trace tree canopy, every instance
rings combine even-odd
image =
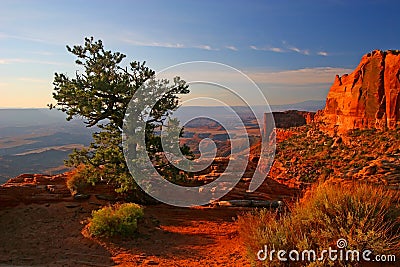
[[[66,163],[69,166],[85,165],[89,181],[93,183],[102,180],[113,183],[120,192],[136,190],[135,184],[128,170],[123,153],[121,136],[125,113],[132,98],[136,98],[136,103],[146,102],[146,95],[135,96],[136,91],[148,80],[154,77],[155,71],[147,67],[144,62],[133,61],[126,65],[121,64],[126,55],[119,52],[113,52],[105,49],[101,40],[96,41],[92,38],[85,38],[84,45],[67,46],[67,51],[76,56],[75,62],[79,67],[74,76],[70,78],[67,74],[55,73],[53,82],[54,88],[53,94],[56,104],[49,104],[50,109],[56,108],[66,113],[68,121],[76,117],[82,117],[87,127],[97,126],[100,131],[93,133],[93,141],[88,148],[74,151]],[[154,155],[162,149],[159,143],[159,138],[153,133],[156,127],[163,124],[168,112],[177,108],[179,103],[179,94],[185,94],[189,93],[188,85],[178,77],[170,81],[163,80],[158,82],[162,83],[169,88],[168,92],[156,103],[151,111],[151,120],[147,122],[146,140],[149,145],[149,156]],[[188,148],[183,148],[184,153],[189,153]]]

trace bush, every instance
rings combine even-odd
[[[288,252],[295,249],[299,251],[315,249],[318,258],[322,250],[331,248],[336,249],[336,241],[341,238],[347,241],[346,249],[363,251],[367,249],[373,251],[373,254],[394,254],[398,256],[400,251],[400,236],[398,232],[399,223],[398,218],[400,213],[399,204],[399,196],[397,192],[374,186],[362,184],[338,185],[325,183],[312,189],[301,201],[294,205],[291,213],[283,215],[278,219],[276,213],[266,210],[258,211],[239,217],[239,228],[240,234],[246,246],[249,257],[253,263],[259,262],[256,253],[266,245],[269,251],[273,249],[277,251],[281,249]],[[290,262],[290,266],[357,266],[361,262],[331,262],[326,256],[322,262],[300,262],[296,261]],[[272,261],[263,261],[264,266],[283,266],[287,263],[278,260],[276,254]]]
[[[134,234],[137,230],[137,223],[138,219],[143,217],[144,215],[143,209],[139,205],[132,203],[126,203],[122,204],[116,204],[112,206],[102,207],[104,208],[92,212],[92,217],[90,220],[89,227],[88,229],[91,234],[97,236],[112,236],[116,235],[127,236]]]
[[[90,185],[87,178],[87,167],[83,165],[81,165],[78,167],[70,173],[67,178],[66,185],[73,195],[80,193],[83,193],[86,188]]]

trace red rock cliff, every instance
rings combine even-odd
[[[325,109],[317,113],[317,121],[324,122],[327,130],[333,130],[336,128],[340,132],[358,128],[361,129],[371,128],[386,129],[394,129],[400,125],[400,51],[396,50],[382,51],[376,50],[364,56],[356,69],[350,74],[346,74],[341,77],[337,75],[327,97]]]

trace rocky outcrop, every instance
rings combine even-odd
[[[400,118],[400,56],[397,51],[397,53],[387,53],[385,60],[384,83],[386,110],[386,119],[388,128],[393,129],[399,124]]]
[[[118,195],[110,185],[103,183],[98,184],[93,187],[88,187],[83,194],[72,195],[66,184],[67,179],[71,175],[71,171],[66,173],[52,176],[39,174],[22,174],[17,177],[9,179],[6,183],[0,186],[0,209],[2,208],[16,206],[22,204],[47,204],[61,202],[78,202],[82,200],[86,200],[98,203],[104,203],[118,200]]]
[[[351,129],[366,129],[370,128],[385,129],[394,129],[400,125],[400,51],[396,50],[382,51],[376,50],[364,56],[356,69],[350,74],[346,74],[341,77],[337,75],[327,97],[325,109],[316,114],[316,121],[322,122],[322,127],[329,131],[333,131],[344,132]]]
[[[301,126],[306,124],[310,124],[313,121],[315,113],[313,112],[302,111],[292,110],[287,110],[289,111],[279,112],[273,112],[273,116],[275,121],[275,127],[278,128],[282,128],[286,129],[288,128]],[[268,124],[264,120],[264,125]],[[264,129],[263,132],[265,131]]]
[[[36,203],[40,204],[63,201],[72,201],[71,193],[67,187],[65,182],[67,178],[64,174],[52,176],[37,174],[22,174],[17,177],[10,179],[4,184],[0,186],[0,208],[4,207],[15,206],[21,204],[27,204]]]

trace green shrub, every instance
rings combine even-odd
[[[399,256],[400,248],[400,236],[398,232],[399,223],[398,218],[400,213],[398,193],[380,187],[363,184],[340,185],[325,183],[312,189],[301,201],[294,205],[291,213],[283,215],[278,219],[276,213],[266,210],[261,210],[239,217],[239,228],[240,234],[246,246],[250,260],[255,264],[260,263],[257,258],[257,252],[266,245],[269,250],[273,249],[277,251],[281,249],[287,251],[295,250],[300,251],[314,249],[317,253],[317,259],[320,255],[319,252],[330,247],[337,250],[336,241],[341,238],[347,241],[346,249],[363,251],[367,249],[373,251],[373,254],[394,254]],[[290,262],[290,266],[360,266],[360,262],[330,262],[327,256],[322,262]],[[285,266],[289,263],[281,262],[275,256],[273,261],[266,260],[261,263],[267,266]]]
[[[102,207],[104,208],[92,212],[92,217],[90,220],[88,231],[95,236],[112,236],[116,235],[127,236],[134,234],[137,230],[137,225],[138,219],[143,217],[144,215],[143,209],[139,205],[132,203],[126,203],[122,204],[116,204],[112,206]]]
[[[80,193],[83,193],[88,186],[90,186],[90,182],[89,184],[88,179],[87,167],[83,165],[80,165],[67,176],[66,185],[73,195]]]

